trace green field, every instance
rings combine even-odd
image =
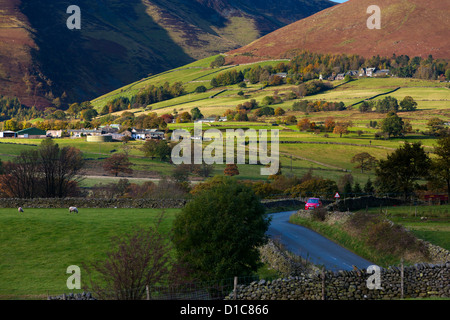
[[[10,209],[0,208],[0,299],[23,297],[35,297],[39,296],[46,298],[47,294],[56,295],[69,291],[66,286],[66,281],[69,276],[66,272],[67,267],[71,265],[77,265],[81,268],[82,263],[90,263],[98,259],[102,259],[110,248],[110,241],[111,237],[129,232],[135,227],[145,227],[152,226],[162,209],[80,209],[78,214],[69,214],[67,209],[38,209],[26,208],[24,213],[19,214],[16,209]],[[166,217],[161,229],[164,233],[169,231],[173,220],[180,209],[165,209]],[[82,270],[81,279],[83,286],[83,274]]]
[[[449,250],[450,250],[450,205],[430,206],[412,206],[404,206],[388,207],[382,208],[384,214],[395,223],[401,224],[414,233],[419,238],[425,240]],[[367,211],[370,213],[380,213],[380,208],[371,208]]]

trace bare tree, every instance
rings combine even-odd
[[[173,262],[171,254],[171,243],[168,236],[163,234],[160,229],[165,213],[161,213],[156,221],[155,225],[145,229],[137,227],[134,231],[121,236],[114,237],[112,240],[112,248],[106,255],[106,259],[94,262],[91,266],[84,264],[84,267],[87,271],[90,282],[90,288],[85,288],[93,291],[97,295],[99,299],[114,300],[141,300],[146,298],[146,285],[159,285],[178,278],[171,271],[179,271],[178,265]],[[178,266],[172,269],[172,265]]]

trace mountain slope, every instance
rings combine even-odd
[[[96,1],[80,0],[75,2],[68,0],[47,1],[25,0],[0,0],[0,94],[18,96],[24,104],[43,108],[54,102],[59,105],[58,98],[63,98],[63,102],[87,100],[144,77],[150,73],[154,74],[186,64],[195,60],[240,47],[282,26],[334,5],[329,0],[289,0],[276,2],[251,0],[102,0]],[[65,10],[74,3],[81,8],[81,30],[70,30],[65,26],[68,15]]]
[[[349,0],[348,2],[326,9],[318,13],[277,30],[261,38],[246,46],[229,52],[228,60],[238,63],[293,56],[300,51],[304,50],[321,53],[337,53],[357,54],[367,57],[379,55],[383,56],[402,55],[426,57],[431,54],[436,58],[450,58],[450,1],[434,0],[380,0],[375,2],[381,8],[381,29],[368,29],[367,21],[371,15],[367,13],[367,8],[375,3],[370,0]]]

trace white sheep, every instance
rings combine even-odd
[[[78,209],[75,207],[69,207],[69,213],[76,212],[74,213],[78,213]]]

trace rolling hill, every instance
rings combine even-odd
[[[70,15],[65,11],[74,1],[0,0],[0,95],[18,96],[23,104],[43,108],[55,103],[59,105],[58,98],[65,102],[87,100],[144,77],[150,73],[154,74],[177,67],[208,56],[240,47],[270,32],[335,4],[327,0],[289,0],[285,1],[229,0],[129,0],[125,1],[115,0],[92,1],[82,0],[75,2],[81,8],[81,30],[69,30],[65,24]]]
[[[290,58],[304,50],[312,52],[338,54],[357,54],[364,57],[381,56],[391,57],[394,53],[398,56],[402,55],[426,57],[431,55],[435,58],[450,58],[450,1],[432,0],[380,0],[375,3],[370,0],[349,0],[349,1],[327,9],[275,31],[241,48],[228,52],[228,62],[241,63],[278,58]],[[381,8],[381,29],[368,29],[367,21],[372,15],[367,13],[368,7],[375,4]]]

